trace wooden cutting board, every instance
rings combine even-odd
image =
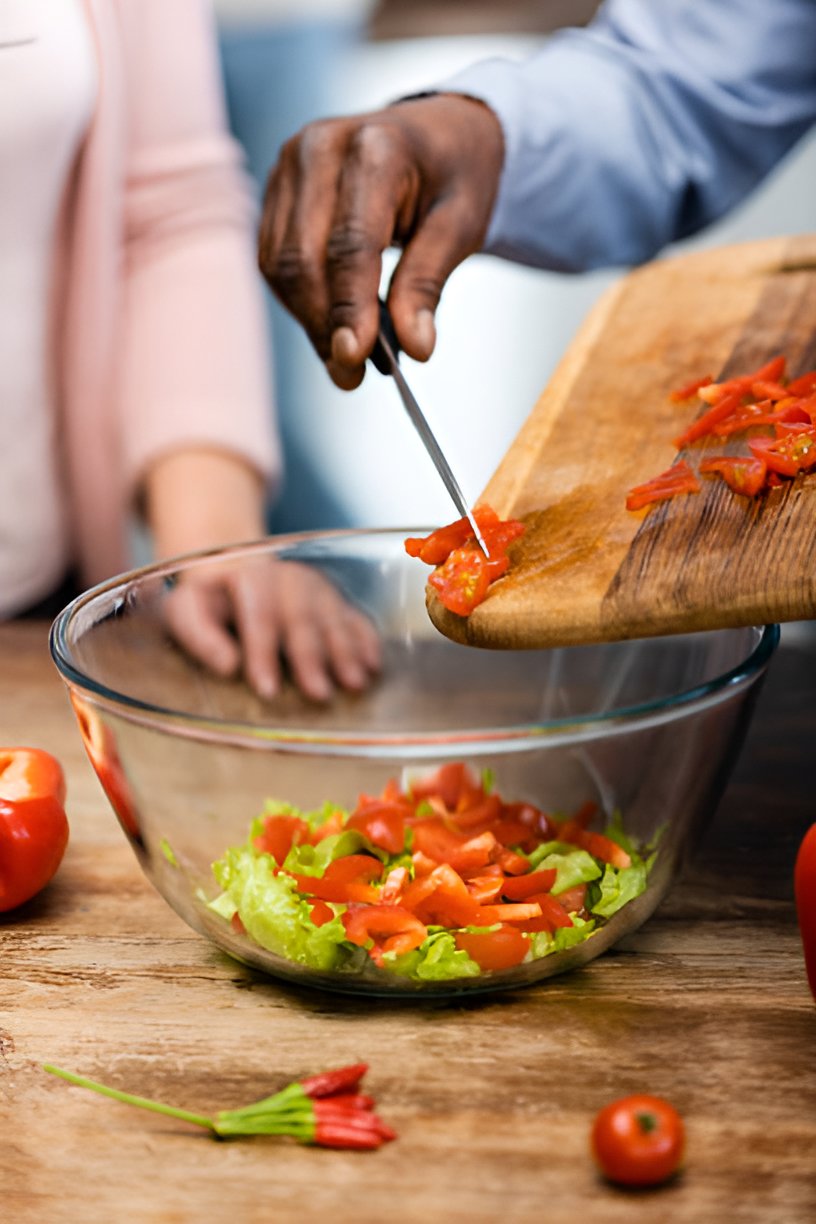
[[[513,567],[468,619],[448,614],[429,589],[429,612],[438,629],[454,640],[485,647],[548,647],[816,617],[816,474],[801,477],[754,500],[736,496],[719,479],[701,478],[702,490],[633,514],[625,509],[625,492],[667,468],[678,457],[672,442],[696,410],[669,402],[669,391],[707,373],[717,378],[744,373],[779,353],[787,355],[792,376],[816,365],[816,235],[748,243],[654,262],[625,276],[594,307],[480,499],[503,516],[524,519],[528,531],[512,552]],[[744,452],[744,437],[708,440],[683,453],[695,468],[701,455]]]

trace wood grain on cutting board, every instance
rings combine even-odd
[[[780,352],[787,355],[791,374],[816,366],[816,234],[750,243],[658,261],[626,275],[596,304],[481,497],[503,517],[523,518],[528,530],[514,551],[511,573],[493,586],[486,600],[466,619],[449,614],[431,594],[428,610],[434,622],[448,637],[475,645],[494,647],[546,647],[816,616],[816,476],[800,478],[755,500],[736,496],[719,480],[703,478],[700,494],[679,497],[635,514],[624,509],[625,491],[669,467],[678,455],[672,441],[691,419],[691,407],[670,402],[669,391],[695,377],[710,374],[717,378],[745,372]],[[744,452],[746,442],[741,437],[707,440],[683,453],[695,467],[701,455]]]

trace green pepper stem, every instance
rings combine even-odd
[[[45,1063],[42,1068],[47,1072],[63,1079],[77,1086],[89,1089],[118,1101],[194,1124],[212,1131],[216,1131],[216,1127],[212,1119],[148,1099],[117,1090],[90,1079]]]

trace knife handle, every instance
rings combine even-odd
[[[381,341],[381,335],[387,341],[396,360],[400,351],[400,347],[388,307],[383,300],[379,298],[379,334],[371,355],[371,361],[380,373],[387,376],[392,374],[391,363]]]

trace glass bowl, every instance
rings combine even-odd
[[[716,804],[741,744],[761,678],[779,640],[776,625],[540,651],[487,651],[454,644],[432,627],[425,608],[426,566],[405,554],[403,540],[417,529],[296,534],[143,568],[98,586],[65,607],[51,629],[51,654],[68,688],[89,757],[144,873],[175,912],[227,954],[280,978],[333,991],[387,995],[461,995],[528,984],[589,962],[647,919],[664,895]],[[212,868],[231,846],[250,845],[250,825],[270,801],[304,811],[354,809],[360,795],[379,796],[393,779],[403,791],[451,763],[463,765],[504,801],[542,812],[558,854],[560,821],[580,810],[588,833],[620,828],[649,868],[629,900],[604,916],[590,911],[607,868],[601,860],[581,911],[593,932],[574,943],[543,934],[521,963],[455,977],[411,976],[389,956],[378,966],[364,943],[339,945],[334,961],[301,963],[273,937],[251,937]],[[307,698],[287,674],[277,696],[265,700],[241,677],[224,679],[191,657],[172,630],[171,604],[185,584],[227,574],[237,579],[260,567],[277,582],[287,562],[314,575],[376,625],[382,650],[382,670],[368,689],[357,693],[340,690],[322,703]],[[355,912],[341,904],[329,906],[333,918]],[[405,882],[421,870],[407,855]]]

